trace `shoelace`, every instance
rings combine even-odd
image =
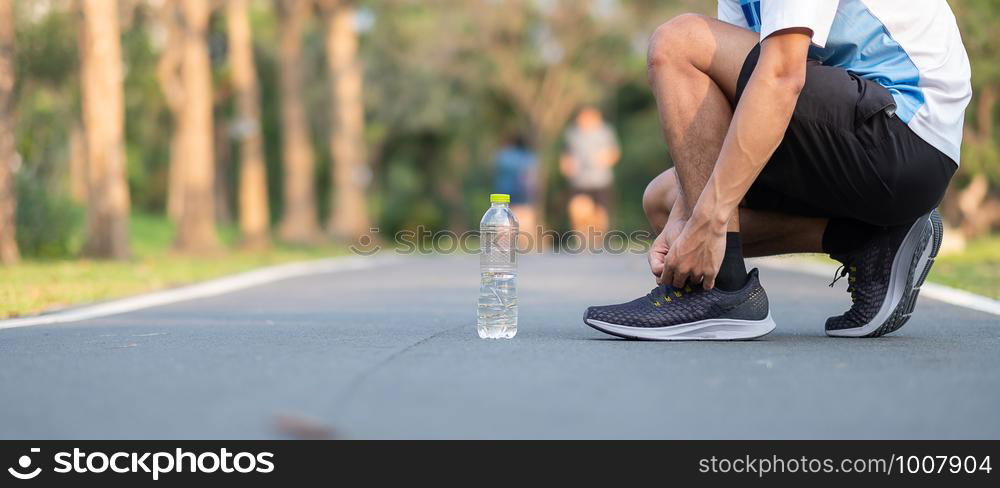
[[[835,271],[834,278],[829,285],[830,288],[834,287],[835,283],[845,276],[848,276],[848,283],[847,292],[851,293],[852,300],[856,300],[857,298],[856,294],[857,290],[855,286],[857,269],[856,266],[850,264],[846,265],[842,265]]]
[[[684,286],[683,289],[675,289],[672,285],[664,284],[658,286],[651,291],[646,297],[654,306],[659,307],[676,299],[683,297],[685,293],[692,293],[693,289],[689,286]]]

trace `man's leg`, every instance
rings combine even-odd
[[[732,119],[738,77],[747,55],[758,42],[758,34],[708,17],[686,14],[675,18],[659,27],[651,38],[648,55],[648,71],[650,83],[657,102],[661,125],[675,167],[681,195],[689,211],[694,208],[713,170]],[[731,217],[728,228],[726,250],[716,282],[723,291],[741,288],[747,275],[742,254],[738,211]]]
[[[589,215],[592,211],[593,203],[588,195],[582,194],[576,194],[570,197],[568,204],[568,210],[571,228],[577,232],[585,233],[587,225],[589,221]]]
[[[653,93],[656,99],[662,128],[671,155],[688,209],[693,208],[711,174],[732,118],[738,77],[747,55],[758,41],[758,34],[711,18],[693,14],[686,14],[677,17],[659,27],[651,37],[648,55],[648,74]]]
[[[595,204],[592,198],[588,194],[580,193],[571,197],[568,208],[569,212],[570,224],[573,231],[579,234],[580,241],[580,245],[589,250],[594,249],[593,236],[593,217],[595,210]]]
[[[743,252],[746,257],[754,257],[798,253],[819,253],[824,251],[822,239],[829,219],[804,217],[780,213],[740,208],[740,230]],[[657,176],[647,187],[643,196],[643,207],[648,220],[656,233],[661,232],[669,217],[670,210],[681,193],[675,169],[670,169]]]
[[[609,229],[610,221],[609,206],[612,200],[612,191],[610,187],[596,189],[593,193],[594,210],[593,213],[593,226],[600,239],[604,238]]]

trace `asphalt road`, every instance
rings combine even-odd
[[[881,339],[834,339],[823,336],[824,317],[844,311],[850,297],[818,277],[766,268],[761,275],[779,328],[761,341],[729,343],[658,343],[627,341],[605,336],[581,324],[586,305],[623,301],[646,293],[653,286],[642,255],[616,256],[528,256],[520,262],[520,333],[511,341],[481,341],[474,332],[479,267],[476,256],[409,258],[385,267],[291,279],[232,293],[72,324],[0,330],[0,438],[269,438],[325,436],[362,438],[1000,438],[1000,322],[999,317],[922,299],[912,320],[902,330]]]

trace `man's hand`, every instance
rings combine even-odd
[[[661,232],[656,238],[651,245],[648,257],[650,269],[657,282],[662,284],[660,280],[664,270],[665,259],[670,249],[685,227],[686,219],[672,217],[676,214],[671,212],[671,216]]]
[[[690,216],[682,190],[673,201],[666,224],[652,244],[648,256],[650,268],[657,282],[661,284],[660,279],[663,273],[665,259],[670,249],[683,230]]]
[[[713,288],[725,253],[726,237],[726,228],[711,225],[699,219],[693,219],[688,221],[670,247],[665,257],[662,274],[658,282],[662,284],[670,284],[678,289],[689,282],[693,284],[701,283],[705,289]]]
[[[597,159],[600,165],[606,167],[612,167],[619,161],[620,157],[620,150],[616,148],[608,148],[601,151]]]

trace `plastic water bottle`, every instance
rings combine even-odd
[[[480,225],[480,256],[481,282],[478,309],[478,333],[480,338],[505,339],[514,338],[517,330],[516,244],[518,235],[518,221],[509,206],[509,194],[490,194],[491,207],[482,218]]]

